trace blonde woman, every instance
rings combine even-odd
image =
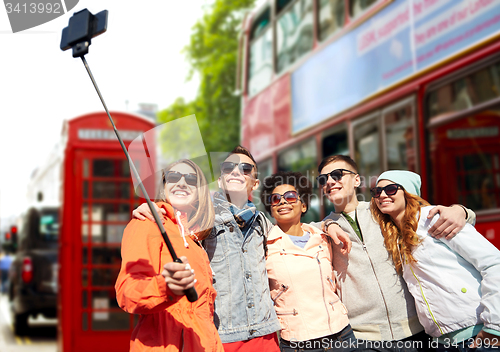
[[[428,334],[436,338],[438,351],[481,351],[498,350],[500,335],[500,252],[468,223],[452,240],[436,239],[428,235],[428,231],[437,220],[438,214],[431,219],[427,219],[429,211],[434,207],[420,197],[420,176],[412,172],[394,170],[382,173],[377,180],[377,187],[372,189],[371,211],[374,217],[380,224],[387,249],[394,262],[398,273],[402,275],[415,301],[419,320]]]
[[[156,223],[134,219],[130,222],[124,232],[122,243],[122,265],[115,287],[119,306],[129,313],[140,314],[139,321],[132,334],[129,351],[204,351],[223,352],[223,347],[213,321],[216,292],[212,285],[212,274],[207,255],[199,243],[210,234],[214,220],[214,210],[205,178],[199,167],[191,161],[185,159],[170,165],[164,172],[159,205],[163,224],[177,254],[183,263],[173,263]],[[183,294],[183,290],[194,286],[200,298],[191,304]]]

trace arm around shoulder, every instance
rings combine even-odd
[[[462,205],[459,205],[463,208],[467,215],[466,218],[467,223],[472,224],[470,225],[475,226],[476,220],[476,216],[475,212],[470,209],[469,209]]]
[[[458,204],[453,205],[448,207],[439,205],[433,207],[429,212],[428,218],[431,218],[438,214],[440,215],[438,219],[428,231],[430,235],[438,239],[445,237],[449,239],[453,238],[456,234],[462,230],[466,223],[471,223],[472,225],[475,221],[475,213]]]

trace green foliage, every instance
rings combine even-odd
[[[208,152],[232,150],[240,141],[240,97],[234,94],[236,78],[236,71],[238,52],[238,43],[242,22],[245,12],[252,8],[255,0],[215,0],[203,16],[194,26],[190,41],[184,51],[191,66],[190,79],[196,72],[200,77],[200,86],[197,96],[194,101],[186,102],[182,98],[178,98],[172,105],[159,113],[159,123],[166,122],[188,115],[195,114]]]

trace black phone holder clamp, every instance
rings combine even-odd
[[[70,19],[68,26],[63,29],[60,47],[63,51],[72,48],[72,54],[74,58],[81,57],[87,54],[92,38],[97,36],[105,32],[107,27],[108,10],[104,10],[95,15],[91,13],[86,9],[76,12]]]

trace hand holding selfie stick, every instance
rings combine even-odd
[[[87,9],[85,9],[76,13],[70,18],[68,27],[63,29],[60,48],[64,51],[72,47],[73,51],[73,57],[81,57],[81,58],[100,99],[108,116],[115,133],[124,152],[129,162],[133,174],[148,205],[170,253],[175,262],[182,263],[182,261],[178,258],[162,224],[161,220],[148,195],[139,175],[131,158],[119,134],[94,78],[86,61],[84,55],[88,53],[88,49],[91,43],[91,38],[96,36],[105,32],[107,28],[107,17],[108,11],[105,10],[95,15],[91,14]],[[197,291],[193,287],[183,291],[190,303],[198,299]]]

